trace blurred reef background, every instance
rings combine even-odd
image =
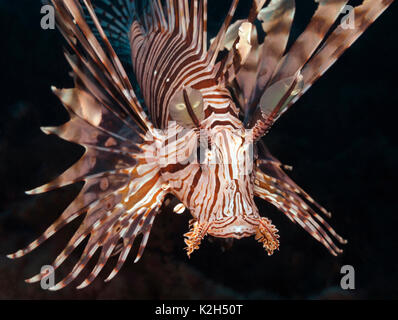
[[[42,266],[51,263],[67,242],[81,219],[65,228],[33,253],[14,261],[8,260],[5,255],[23,247],[42,233],[62,212],[79,191],[80,184],[36,196],[27,196],[23,192],[50,181],[77,160],[83,152],[80,147],[41,132],[39,127],[59,125],[67,121],[67,113],[50,89],[51,84],[61,88],[73,86],[68,73],[70,69],[63,56],[64,41],[58,32],[40,29],[40,0],[0,0],[0,36],[2,43],[0,66],[1,97],[0,118],[0,299],[271,299],[383,299],[398,298],[397,228],[398,224],[397,183],[398,179],[397,92],[397,3],[393,4],[274,127],[264,140],[274,155],[284,163],[295,167],[290,176],[333,214],[330,224],[349,241],[342,256],[335,257],[297,225],[293,224],[281,213],[263,201],[257,201],[261,213],[271,219],[280,231],[281,249],[269,258],[261,245],[251,238],[234,241],[231,247],[217,241],[203,241],[201,248],[188,259],[184,252],[183,234],[188,230],[189,214],[177,215],[167,208],[156,219],[145,254],[139,264],[133,264],[133,253],[117,277],[107,284],[102,281],[116,262],[114,258],[91,286],[81,291],[75,290],[78,281],[56,293],[42,290],[39,285],[27,285],[24,280],[39,272]],[[215,35],[227,12],[231,0],[209,0],[209,32],[211,37]],[[296,37],[309,21],[315,7],[313,0],[299,0],[293,33]],[[356,273],[356,290],[340,290],[340,267],[347,264],[354,266]],[[55,275],[59,281],[73,266],[79,256],[82,245]],[[252,1],[242,0],[236,17],[246,17]],[[90,265],[79,280],[90,271]]]

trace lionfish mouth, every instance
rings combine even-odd
[[[244,237],[253,236],[256,232],[258,227],[258,223],[250,222],[246,221],[243,217],[232,217],[227,219],[217,220],[211,223],[207,233],[212,236],[216,237],[225,238],[233,238],[240,239]]]
[[[197,221],[191,224],[191,230],[183,236],[186,236],[185,242],[187,245],[186,249],[188,256],[195,250],[199,249],[199,245],[206,234],[216,237],[223,238],[234,238],[239,239],[250,236],[255,236],[255,240],[263,244],[264,249],[268,252],[268,255],[272,255],[275,250],[279,250],[279,238],[278,231],[269,219],[262,217],[235,216],[225,219],[214,221],[207,225],[202,224]]]

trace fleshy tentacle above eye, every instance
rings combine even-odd
[[[79,181],[84,181],[84,185],[78,196],[63,213],[40,237],[25,248],[9,255],[8,258],[18,258],[32,251],[66,225],[80,216],[86,214],[84,220],[65,248],[54,261],[52,265],[55,270],[62,264],[85,238],[90,237],[80,259],[69,275],[50,290],[61,289],[77,278],[97,250],[101,248],[99,259],[93,270],[78,288],[88,286],[100,272],[118,244],[122,243],[118,264],[111,276],[112,278],[122,266],[137,236],[142,235],[141,244],[137,255],[136,262],[141,257],[146,246],[153,221],[168,191],[164,186],[156,160],[156,148],[155,143],[159,136],[144,112],[135,94],[124,70],[101,26],[89,0],[83,0],[104,46],[101,46],[84,19],[79,2],[74,0],[53,0],[53,4],[56,9],[57,25],[69,44],[75,55],[65,54],[73,70],[75,81],[75,88],[61,90],[53,88],[54,93],[58,96],[70,115],[70,121],[59,127],[41,128],[46,134],[55,134],[64,139],[81,145],[85,148],[85,152],[79,161],[53,181],[41,187],[31,190],[27,194],[37,194],[61,187]],[[31,283],[39,281],[48,274],[39,274],[26,281]]]

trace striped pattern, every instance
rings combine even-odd
[[[44,132],[81,145],[86,149],[82,158],[52,182],[26,193],[37,194],[80,181],[85,182],[81,192],[57,220],[36,240],[23,249],[9,255],[10,259],[22,257],[36,248],[67,224],[84,214],[84,220],[65,248],[51,264],[56,270],[85,238],[89,240],[79,260],[69,274],[50,290],[59,290],[76,279],[96,252],[100,250],[99,259],[89,275],[76,287],[81,289],[89,285],[99,274],[110,257],[118,256],[117,264],[105,281],[109,281],[120,271],[138,236],[142,236],[135,262],[140,259],[148,242],[152,225],[166,196],[172,193],[180,202],[173,210],[180,215],[187,207],[193,217],[184,236],[188,257],[198,248],[205,235],[226,238],[239,238],[252,236],[261,243],[269,255],[280,248],[278,231],[269,219],[261,216],[254,202],[255,195],[278,207],[292,222],[297,223],[335,255],[343,252],[334,242],[346,243],[317,211],[328,217],[329,213],[291,180],[283,170],[288,168],[275,159],[261,141],[273,124],[334,62],[394,0],[367,0],[355,9],[357,28],[344,30],[339,26],[319,47],[347,1],[343,0],[318,0],[319,6],[307,28],[289,50],[285,52],[295,11],[295,0],[253,0],[248,18],[232,23],[239,0],[232,0],[230,9],[217,35],[207,49],[207,0],[149,0],[146,11],[139,13],[133,0],[98,0],[96,8],[87,0],[51,0],[56,9],[57,26],[71,48],[64,53],[75,77],[75,87],[71,89],[52,88],[69,113],[71,119],[62,126],[41,128]],[[118,56],[124,60],[129,57],[149,115],[145,114]],[[264,43],[259,43],[254,23],[257,18],[266,34]],[[38,274],[25,281],[31,283],[38,282],[49,274]],[[259,151],[254,154],[253,145],[257,142]],[[220,58],[222,50],[229,51]]]

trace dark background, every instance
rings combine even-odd
[[[64,229],[34,252],[16,261],[8,260],[5,255],[23,247],[42,233],[62,212],[78,193],[80,184],[36,196],[26,196],[24,191],[48,182],[78,159],[82,151],[80,147],[42,133],[38,127],[59,125],[68,120],[66,112],[50,90],[50,86],[71,87],[70,70],[61,51],[65,43],[57,31],[45,31],[40,28],[40,2],[30,0],[0,1],[0,38],[2,42],[0,65],[1,98],[0,119],[0,298],[22,299],[83,299],[88,298],[107,299],[211,299],[215,298],[260,299],[329,299],[398,298],[397,238],[398,213],[397,208],[398,149],[395,112],[398,105],[397,84],[397,5],[393,4],[342,57],[276,125],[264,140],[274,155],[284,163],[295,166],[290,176],[333,214],[330,223],[348,242],[342,255],[335,257],[297,225],[293,224],[281,213],[261,200],[257,201],[261,214],[272,219],[280,231],[281,241],[280,251],[269,257],[259,244],[251,238],[235,241],[231,248],[224,250],[225,244],[205,240],[189,261],[184,252],[183,234],[188,230],[189,214],[175,215],[168,208],[156,219],[145,254],[140,262],[134,265],[132,254],[116,279],[106,285],[103,280],[116,262],[114,258],[91,286],[81,291],[75,291],[78,280],[62,291],[54,293],[42,290],[39,285],[27,285],[23,280],[39,272],[41,266],[50,263],[63,248],[80,220]],[[231,0],[209,0],[209,35],[214,36],[225,16]],[[313,1],[300,1],[298,5],[293,33],[297,35],[306,25],[315,7]],[[340,267],[347,264],[353,265],[356,271],[356,290],[340,290]],[[79,256],[77,251],[55,275],[59,281],[73,266]],[[237,16],[245,17],[250,7],[250,1],[241,0]]]

